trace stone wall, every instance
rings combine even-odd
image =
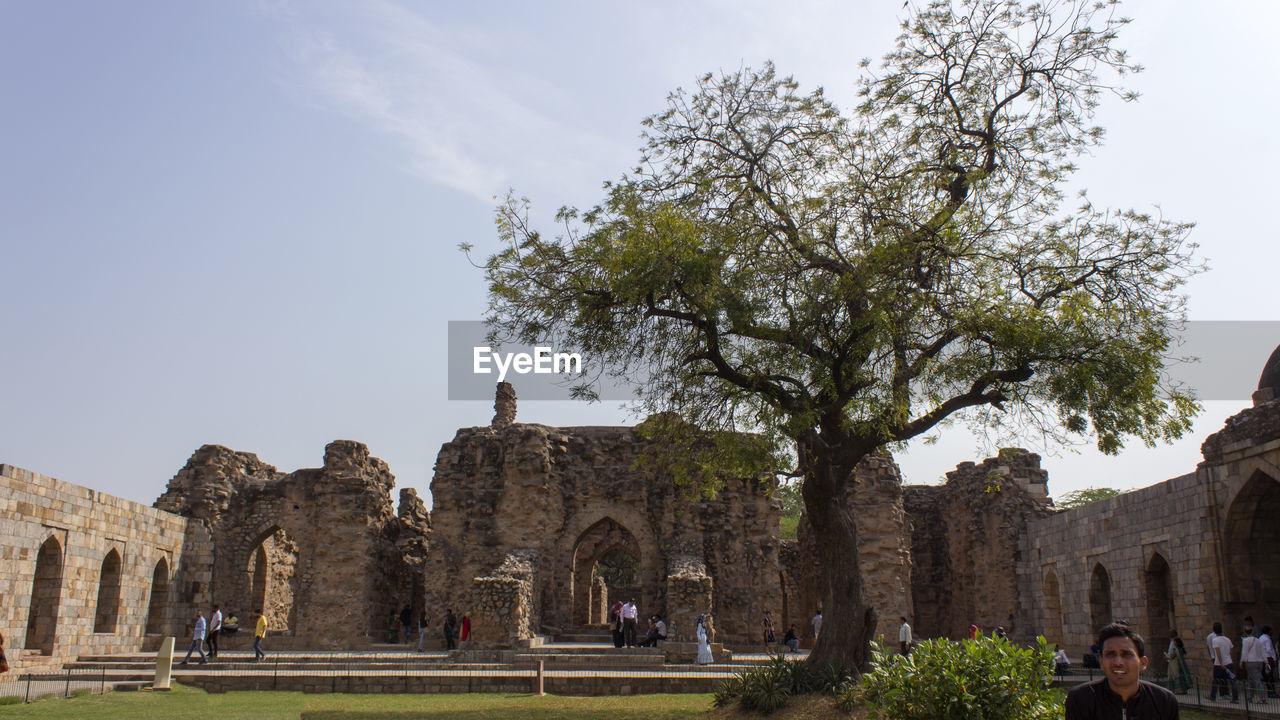
[[[904,510],[900,469],[889,455],[873,455],[864,459],[855,470],[856,481],[850,489],[850,504],[854,511],[859,540],[858,556],[868,603],[876,611],[877,621],[875,633],[891,640],[897,637],[900,616],[912,617],[912,550],[908,537],[907,516]],[[821,605],[818,576],[822,570],[817,562],[811,528],[806,518],[801,518],[795,550],[789,551],[783,574],[788,595],[785,612],[778,611],[779,640],[791,623],[795,624],[805,646],[811,646],[813,635],[812,619]]]
[[[471,578],[490,578],[514,549],[537,553],[531,622],[535,627],[572,628],[588,624],[601,600],[590,568],[608,551],[622,547],[639,561],[637,604],[641,615],[683,613],[669,601],[667,573],[669,560],[679,554],[699,563],[714,584],[714,611],[722,638],[751,638],[765,609],[779,613],[781,596],[777,562],[779,514],[760,480],[731,479],[714,500],[689,500],[669,479],[636,469],[644,444],[633,427],[553,427],[522,423],[506,424],[506,414],[501,425],[463,429],[439,451],[433,483],[432,548],[425,562],[428,613],[438,621],[448,607],[460,612],[477,607]]]
[[[201,525],[176,515],[8,465],[0,465],[0,626],[6,638],[6,654],[15,669],[66,661],[79,655],[139,651],[146,642],[149,625],[154,635],[186,635],[196,607],[208,605],[212,543]],[[106,587],[101,582],[105,565],[119,568],[116,574],[108,567]],[[31,623],[34,593],[35,621]]]
[[[251,454],[211,445],[200,448],[170,482],[156,507],[199,518],[209,525],[216,549],[212,577],[212,600],[229,613],[248,618],[254,610],[264,609],[271,633],[306,638],[314,648],[348,648],[385,636],[386,616],[415,603],[415,577],[428,544],[429,517],[415,494],[403,495],[400,516],[393,512],[390,493],[395,481],[386,464],[359,442],[340,440],[326,445],[323,467],[283,474]]]
[[[978,465],[971,462],[961,463],[942,486],[908,486],[905,490],[905,509],[910,518],[914,577],[912,589],[915,611],[913,626],[916,636],[964,638],[973,623],[988,633],[1003,625],[1012,641],[1029,643],[1039,631],[1031,617],[1031,609],[1020,589],[1017,569],[1025,551],[1022,543],[1030,520],[1053,514],[1047,495],[1047,473],[1041,469],[1039,456],[1020,449],[1008,449]]]

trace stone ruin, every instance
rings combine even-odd
[[[426,614],[434,646],[445,609],[473,613],[474,647],[507,648],[536,643],[537,636],[601,625],[612,600],[637,599],[642,615],[662,613],[676,638],[690,638],[697,614],[712,612],[721,641],[739,650],[759,648],[762,615],[769,610],[780,633],[793,622],[810,643],[819,574],[807,521],[802,518],[796,540],[779,540],[779,510],[761,479],[732,479],[714,499],[688,499],[669,478],[637,468],[646,444],[634,427],[557,427],[517,422],[515,390],[503,384],[490,426],[461,429],[437,456],[430,513],[413,490],[402,490],[394,511],[390,469],[361,443],[339,439],[326,447],[322,467],[283,473],[252,455],[213,445],[198,449],[151,508],[4,464],[0,469],[0,617],[16,667],[61,661],[80,653],[128,652],[153,647],[166,635],[186,635],[195,609],[217,605],[244,618],[259,606],[267,612],[275,648],[361,648],[384,640],[388,615],[407,605]],[[907,486],[889,455],[870,456],[859,466],[851,500],[859,521],[859,556],[880,633],[893,638],[900,614],[912,619],[917,636],[965,637],[970,624],[1005,627],[1014,641],[1027,642],[1040,633],[1078,657],[1099,625],[1122,617],[1157,641],[1176,626],[1186,637],[1202,637],[1216,619],[1233,628],[1248,614],[1275,625],[1280,619],[1280,571],[1268,553],[1280,540],[1280,349],[1268,361],[1251,406],[1203,442],[1203,463],[1186,475],[1069,511],[1053,509],[1039,456],[1012,448],[980,463],[961,463],[942,486]],[[1206,661],[1201,643],[1187,643],[1193,662]]]

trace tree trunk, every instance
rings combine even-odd
[[[806,470],[802,492],[807,516],[812,529],[819,568],[819,592],[822,602],[823,620],[821,633],[808,661],[811,669],[820,670],[830,665],[842,666],[857,674],[869,669],[870,644],[876,625],[876,611],[867,605],[858,553],[858,533],[849,498],[850,483],[854,482],[854,469],[863,452],[844,453],[818,440],[817,444],[805,443],[801,450],[806,460]]]

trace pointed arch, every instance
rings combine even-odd
[[[1144,571],[1144,589],[1147,619],[1146,638],[1149,646],[1157,649],[1165,646],[1169,639],[1174,611],[1174,599],[1172,589],[1170,565],[1161,553],[1154,552]],[[1163,673],[1167,668],[1167,660],[1162,652],[1147,652],[1154,673]]]
[[[1058,647],[1063,647],[1065,643],[1064,639],[1059,582],[1052,568],[1046,568],[1043,586],[1043,605],[1045,610],[1043,631],[1046,639],[1049,643]]]
[[[1239,626],[1247,614],[1258,618],[1272,618],[1280,616],[1280,563],[1275,562],[1275,548],[1280,546],[1280,524],[1275,519],[1280,516],[1280,481],[1260,470],[1254,472],[1233,498],[1225,517],[1223,538],[1225,555],[1232,559],[1225,565],[1224,614],[1229,626]]]
[[[1090,583],[1089,596],[1091,626],[1090,631],[1093,635],[1104,626],[1111,623],[1113,619],[1111,578],[1108,572],[1101,562],[1096,562],[1092,571]]]
[[[282,527],[274,525],[262,532],[255,547],[250,551],[246,566],[249,591],[249,607],[251,611],[261,610],[273,631],[296,634],[298,630],[297,623],[297,602],[299,591],[299,547]]]
[[[608,596],[623,589],[608,579],[593,592],[598,574],[597,569],[599,562],[611,553],[626,553],[639,564],[638,548],[634,535],[625,527],[610,517],[604,517],[583,531],[575,542],[572,553],[572,576],[570,591],[572,595],[573,623],[585,625],[597,619],[599,612],[593,613],[592,608],[606,607],[614,598]]]
[[[115,633],[117,625],[120,601],[122,562],[119,554],[114,547],[105,556],[100,567],[97,600],[93,633]]]
[[[170,604],[169,569],[166,557],[161,557],[156,563],[152,576],[145,634],[164,634],[167,625],[166,620],[167,610]]]
[[[25,649],[47,655],[53,655],[60,604],[63,575],[63,549],[56,537],[50,536],[38,550],[35,573],[33,580],[25,642]]]

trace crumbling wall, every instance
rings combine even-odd
[[[967,461],[948,474],[943,486],[911,486],[905,489],[905,508],[911,523],[912,555],[914,559],[913,601],[916,612],[913,627],[918,637],[966,638],[971,623],[988,632],[1002,626],[1015,642],[1031,642],[1039,631],[1032,620],[1030,599],[1022,597],[1017,570],[1024,554],[1023,541],[1030,521],[1053,514],[1047,492],[1047,473],[1040,468],[1040,456],[1021,449],[1004,449],[997,457],[986,459],[980,466]]]
[[[370,455],[367,445],[342,439],[326,445],[323,467],[284,474],[250,454],[212,445],[202,446],[173,478],[156,506],[202,519],[209,528],[215,547],[212,575],[212,599],[227,613],[246,618],[256,609],[266,610],[270,632],[290,635],[307,647],[348,648],[381,636],[387,616],[413,602],[414,558],[426,552],[429,516],[413,494],[399,516],[393,511],[390,495],[395,480],[385,462]],[[268,571],[258,574],[266,587],[254,586],[260,548],[267,559]]]

